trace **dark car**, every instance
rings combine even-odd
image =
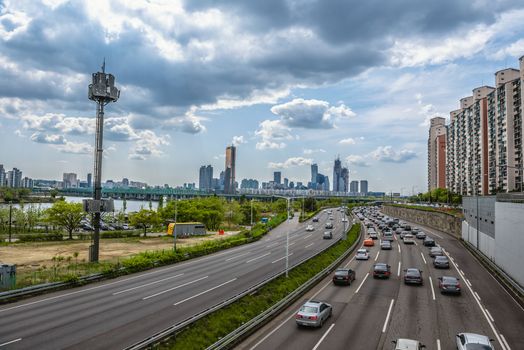
[[[390,269],[390,265],[383,263],[376,263],[375,265],[374,263],[373,273],[373,277],[376,278],[389,278],[391,273]]]
[[[423,285],[422,271],[416,268],[409,268],[404,270],[405,274],[404,275],[404,283],[407,284],[412,284]]]
[[[436,246],[431,248],[429,253],[430,257],[435,258],[437,256],[445,255],[444,254],[443,249],[440,247]]]
[[[436,256],[433,262],[434,267],[437,268],[445,268],[445,269],[449,268],[449,261],[447,257],[448,256],[442,255],[438,255],[440,256]]]
[[[328,229],[333,229],[333,224],[331,222],[327,222],[325,225],[325,228]]]
[[[317,217],[315,217],[311,220],[314,222],[318,222],[319,220],[319,218]]]
[[[323,235],[323,239],[332,239],[333,237],[333,235],[331,231],[325,231]]]
[[[439,282],[439,288],[442,294],[446,293],[459,294],[461,293],[461,287],[458,278],[450,276],[444,276],[438,278]]]
[[[333,283],[337,285],[339,284],[344,285],[350,285],[355,279],[355,271],[345,268],[340,268],[335,271],[335,273],[333,277]]]
[[[423,245],[429,247],[433,247],[435,246],[435,242],[433,238],[429,237],[426,237],[423,242]]]

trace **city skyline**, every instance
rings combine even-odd
[[[524,9],[505,1],[494,6],[458,1],[432,6],[418,2],[383,6],[371,24],[366,3],[355,9],[351,4],[310,2],[301,4],[302,11],[295,11],[290,2],[259,9],[255,5],[225,2],[190,4],[110,3],[101,15],[85,2],[4,2],[1,7],[2,57],[0,61],[0,138],[6,151],[1,162],[23,169],[32,178],[58,178],[64,172],[92,173],[95,109],[86,96],[90,78],[106,57],[106,71],[115,75],[121,94],[119,102],[106,108],[103,179],[132,177],[151,184],[177,184],[199,182],[194,170],[204,163],[221,170],[224,162],[223,148],[231,143],[238,147],[236,179],[252,179],[273,171],[286,171],[287,177],[309,183],[311,164],[318,163],[319,173],[332,174],[333,155],[340,154],[343,166],[349,168],[349,179],[367,178],[377,191],[398,191],[403,187],[415,186],[417,193],[427,190],[427,129],[431,117],[440,116],[449,119],[449,111],[455,109],[457,96],[469,96],[472,88],[493,80],[493,72],[508,68],[517,68],[517,59],[524,51]],[[448,21],[439,20],[442,7],[454,17]],[[370,28],[363,34],[355,36],[353,28]]]

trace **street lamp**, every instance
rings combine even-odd
[[[289,230],[290,229],[286,230],[286,273],[286,277],[288,277],[289,265]],[[292,220],[291,219],[290,212],[290,199],[292,198],[287,198],[287,209],[288,221]]]
[[[173,232],[174,240],[174,251],[176,254],[176,248],[177,230],[177,205],[178,199],[176,194],[175,197],[175,223]]]
[[[253,199],[254,201],[253,197],[251,200],[251,218],[250,223],[252,229],[253,226]]]

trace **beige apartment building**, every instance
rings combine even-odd
[[[523,187],[523,180],[522,137],[523,133],[522,114],[522,93],[521,84],[524,79],[524,55],[520,60],[520,70],[510,68],[495,72],[495,87],[485,86],[479,87],[473,90],[473,94],[460,100],[460,109],[450,112],[450,122],[447,133],[447,146],[446,183],[448,188],[453,192],[465,195],[492,194],[499,192],[522,191]]]
[[[428,141],[428,190],[430,191],[437,188],[446,188],[446,183],[445,179],[446,173],[446,131],[445,118],[439,117],[435,117],[430,120],[430,125]]]

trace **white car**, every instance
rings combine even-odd
[[[309,225],[306,227],[306,231],[314,231],[314,229],[313,225]]]
[[[415,244],[415,242],[414,238],[412,234],[404,234],[403,239],[404,244]]]
[[[401,338],[392,342],[396,345],[394,349],[397,350],[419,350],[425,348],[425,345],[421,344],[418,340],[407,339]]]
[[[367,249],[358,249],[355,258],[357,260],[368,260],[369,258],[369,254]]]
[[[342,220],[342,222],[348,222],[348,219],[344,217]]]
[[[495,350],[491,343],[492,339],[484,335],[477,334],[473,333],[460,333],[456,335],[456,341],[457,349],[462,350],[474,349],[491,350]]]

